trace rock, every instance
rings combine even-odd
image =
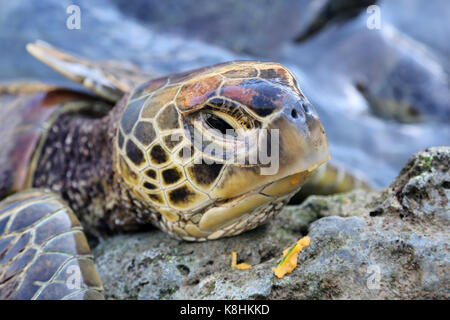
[[[189,0],[163,1],[154,0],[142,2],[143,1],[114,0],[121,11],[159,32],[179,34],[189,39],[197,39],[233,50],[234,52],[252,54],[262,56],[270,56],[278,52],[283,43],[293,41],[302,25],[303,21],[304,4],[311,1],[296,1],[292,0],[279,2],[268,0],[253,1],[225,0],[219,1],[199,0],[194,2]]]
[[[360,11],[377,0],[325,0],[275,1],[267,0],[251,1],[229,0],[214,1],[204,0],[191,1],[187,0],[167,1],[149,0],[151,1],[114,0],[120,11],[130,16],[160,32],[168,32],[182,35],[191,39],[198,39],[230,49],[235,52],[267,57],[272,57],[277,54],[284,44],[308,37],[319,31],[330,21],[348,19],[356,15]]]
[[[57,47],[90,59],[105,60],[111,59],[131,62],[153,74],[158,75],[184,71],[211,64],[236,59],[235,55],[224,49],[191,39],[187,40],[177,35],[162,34],[124,15],[108,0],[100,0],[93,3],[77,3],[80,7],[80,29],[68,29],[65,24],[69,16],[66,11],[73,1],[50,0],[43,2],[31,2],[24,0],[19,0],[11,2],[4,3],[0,12],[0,36],[3,46],[9,50],[1,52],[0,67],[0,81],[26,80],[31,79],[44,80],[51,83],[74,85],[55,72],[29,55],[25,49],[25,45],[38,39],[43,40]]]
[[[401,0],[395,1],[383,0],[380,4],[382,15],[382,20],[395,25],[398,29],[431,48],[442,60],[447,65],[447,71],[450,71],[450,44],[447,39],[450,32],[450,24],[444,22],[450,15],[450,7],[447,0],[436,0],[431,2],[427,0]]]
[[[277,217],[264,226],[232,238],[200,243],[179,242],[158,231],[132,235],[121,235],[105,240],[94,249],[97,267],[105,287],[107,297],[111,299],[135,298],[140,299],[261,299],[448,299],[450,283],[450,252],[449,248],[450,190],[450,147],[435,147],[414,155],[405,166],[398,177],[387,189],[369,192],[358,190],[346,194],[310,197],[304,204],[287,208]],[[306,234],[310,236],[312,244],[300,253],[297,268],[282,279],[275,278],[271,270],[281,256],[281,251]],[[238,259],[254,265],[247,271],[233,270],[230,266],[232,251],[238,251]]]
[[[432,223],[438,223],[448,227],[448,223],[450,218],[450,205],[449,201],[450,195],[450,160],[448,156],[449,147],[429,148],[411,158],[401,171],[399,176],[391,185],[388,189],[388,194],[387,198],[381,206],[376,209],[377,214],[390,213],[397,213],[402,218],[408,218],[413,219],[417,222]]]
[[[352,90],[360,99],[355,101],[357,105],[353,108],[345,107],[351,112],[368,112],[387,119],[393,119],[400,122],[414,122],[436,120],[450,122],[450,78],[440,60],[429,48],[400,31],[393,25],[384,21],[380,29],[368,29],[366,24],[369,16],[365,11],[359,17],[348,22],[328,28],[305,43],[301,43],[296,45],[286,46],[282,55],[284,59],[301,67],[308,77],[320,79],[322,85],[330,87],[329,91],[339,91],[343,92]],[[366,100],[368,109],[365,109],[361,100]],[[332,71],[334,76],[329,77]]]
[[[323,0],[319,1],[309,0],[304,0],[302,3],[304,8],[301,19],[302,21],[302,27],[298,32],[296,40],[298,42],[302,42],[315,35],[324,28],[334,23],[341,23],[357,16],[364,10],[371,5],[377,3],[377,0]]]

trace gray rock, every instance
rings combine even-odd
[[[393,119],[402,122],[415,122],[428,120],[450,121],[450,80],[441,61],[431,49],[420,43],[399,30],[393,25],[384,21],[379,30],[367,28],[366,23],[369,15],[365,13],[347,23],[330,27],[305,43],[288,46],[284,49],[283,59],[296,64],[311,78],[320,79],[321,85],[327,85],[329,91],[352,92],[362,100],[366,100],[368,109],[364,110],[363,104],[354,98],[357,105],[353,108],[345,106],[351,112],[365,112],[373,113],[384,118]]]
[[[303,22],[301,18],[304,14],[304,4],[311,1],[277,1],[265,0],[251,1],[229,0],[213,1],[205,0],[191,1],[187,0],[165,1],[152,0],[146,1],[113,0],[121,11],[146,25],[151,27],[159,32],[179,34],[191,39],[197,39],[223,47],[228,48],[238,53],[247,53],[259,55],[270,56],[277,52],[283,43],[293,41],[297,35],[297,33]]]
[[[31,2],[24,0],[3,3],[0,12],[0,39],[4,48],[9,48],[0,52],[0,81],[11,81],[21,79],[36,79],[61,84],[70,84],[64,78],[29,55],[25,49],[25,45],[38,39],[43,40],[55,46],[87,58],[100,60],[111,59],[131,62],[156,75],[179,72],[207,65],[235,59],[236,56],[224,49],[193,40],[187,40],[179,36],[162,34],[124,15],[109,0],[77,3],[80,7],[80,29],[68,29],[65,24],[69,16],[65,11],[74,1],[62,0],[48,0],[44,2]]]
[[[111,299],[135,298],[140,299],[260,299],[448,299],[450,295],[449,205],[450,193],[450,147],[434,147],[415,155],[410,159],[394,182],[386,189],[368,193],[358,190],[345,194],[326,197],[320,196],[310,197],[303,205],[286,208],[281,214],[266,225],[232,238],[202,243],[177,242],[158,231],[132,235],[123,235],[105,240],[94,249],[96,264],[105,287],[107,297]],[[284,250],[305,234],[310,236],[312,244],[299,254],[297,269],[282,279],[276,278],[271,271]],[[230,267],[231,251],[238,251],[238,258],[254,266],[248,271],[235,270]]]
[[[302,39],[318,32],[331,20],[340,20],[354,16],[362,9],[377,1],[375,0],[311,0],[289,1],[253,0],[248,1],[232,0],[222,0],[218,1],[200,0],[195,1],[183,0],[162,1],[154,0],[145,1],[113,0],[121,11],[160,32],[180,34],[187,38],[198,39],[230,49],[238,53],[245,53],[267,57],[272,57],[277,54],[284,44],[295,41],[298,37]]]
[[[301,42],[306,40],[315,35],[320,31],[333,24],[338,24],[351,19],[357,16],[369,6],[377,3],[377,0],[304,0],[302,1],[303,8],[300,20],[302,20],[301,27],[297,35],[296,42]]]
[[[395,1],[383,0],[380,4],[381,7],[382,21],[388,22],[395,25],[398,29],[431,48],[447,65],[447,70],[450,71],[450,44],[447,39],[450,32],[450,24],[445,22],[450,15],[450,7],[447,0],[437,0],[433,1],[421,0],[399,0]]]

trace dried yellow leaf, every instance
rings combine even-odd
[[[232,258],[231,267],[235,269],[242,270],[247,270],[251,268],[251,265],[247,264],[248,263],[243,263],[237,264],[237,254],[236,252],[232,252]]]
[[[302,249],[310,245],[310,239],[307,235],[306,237],[301,238],[301,239],[295,243],[293,247],[285,249],[283,252],[283,258],[276,268],[271,269],[278,278],[283,278],[287,273],[291,273],[297,265],[298,255]]]

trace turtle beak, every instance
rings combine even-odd
[[[293,192],[303,185],[312,171],[322,164],[329,160],[330,156],[327,138],[318,116],[313,107],[308,101],[300,101],[285,109],[273,125],[280,130],[280,143],[279,147],[280,171],[277,175],[275,181],[263,189],[262,194],[273,196],[279,196]]]
[[[287,105],[275,120],[271,124],[271,129],[279,129],[279,171],[276,176],[284,177],[302,172],[310,172],[330,159],[328,140],[319,118],[313,106],[307,101],[303,99],[298,99],[292,103]]]

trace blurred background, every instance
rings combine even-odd
[[[25,51],[26,43],[40,39],[62,49],[91,59],[128,61],[157,76],[236,59],[253,59],[277,61],[287,66],[298,78],[300,87],[315,106],[321,118],[330,141],[332,161],[366,177],[374,187],[386,186],[393,180],[402,166],[412,154],[431,146],[450,144],[450,21],[450,2],[446,0],[333,0],[256,0],[252,1],[232,0],[167,0],[107,0],[85,1],[47,0],[0,0],[0,82],[37,80],[64,85],[76,86],[30,56]],[[68,9],[72,4],[80,7],[79,25],[73,28],[68,27],[68,21],[75,12]]]

